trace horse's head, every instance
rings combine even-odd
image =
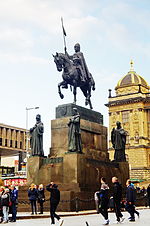
[[[62,71],[63,65],[64,61],[63,63],[63,59],[61,55],[61,54],[56,52],[56,55],[53,55],[55,64],[56,64],[57,69],[60,73]]]

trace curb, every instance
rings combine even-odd
[[[31,219],[50,218],[50,215],[46,215],[42,214],[44,215],[33,215],[35,216],[31,215],[30,217],[30,215],[24,216],[26,215],[22,216],[17,216],[17,220]],[[78,216],[85,215],[90,215],[98,213],[96,211],[92,212],[94,211],[90,212],[85,212],[81,213],[83,212],[72,213],[60,214],[62,213],[58,214],[60,217]]]
[[[90,215],[97,214],[97,213],[96,211],[93,211],[89,212],[77,212],[63,213],[65,214],[57,212],[59,213],[57,214],[61,217],[66,217],[75,216]],[[27,215],[17,216],[17,220],[32,219],[39,219],[46,218],[50,218],[50,215],[46,214],[42,214],[44,215],[33,215],[35,216],[31,215]],[[141,210],[148,209],[147,207],[136,207],[137,210]],[[110,213],[115,211],[108,211]],[[122,212],[124,212],[123,210]]]

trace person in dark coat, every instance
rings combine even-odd
[[[1,186],[0,189],[0,218],[1,216],[0,223],[4,222],[3,221],[3,209],[1,199],[1,197],[4,192],[4,187]]]
[[[16,222],[17,209],[18,199],[18,191],[15,187],[14,185],[11,185],[10,202],[11,201],[12,216],[11,222],[12,220],[12,222]]]
[[[60,201],[60,192],[58,188],[58,185],[57,185],[52,182],[46,186],[46,190],[50,192],[51,193],[50,200],[50,209],[51,221],[51,225],[54,225],[55,223],[55,219],[53,218],[55,218],[60,222],[60,226],[62,226],[63,222],[63,221],[55,212]]]
[[[40,205],[40,213],[38,214],[43,214],[43,204],[45,201],[45,197],[43,184],[40,184],[38,190],[38,202]]]
[[[28,195],[31,205],[32,213],[30,214],[34,214],[34,211],[36,215],[37,213],[36,201],[38,197],[38,193],[36,188],[35,187],[36,185],[35,184],[31,184],[31,185],[28,191]]]
[[[118,178],[116,177],[112,177],[113,189],[113,193],[112,193],[114,204],[114,209],[117,219],[117,223],[120,222],[124,222],[122,221],[126,218],[123,218],[123,216],[121,212],[121,207],[122,191],[122,185],[118,182]]]
[[[132,184],[130,179],[128,179],[126,183],[127,188],[126,193],[126,204],[125,209],[129,212],[130,216],[129,222],[130,221],[135,221],[135,214],[134,216],[135,212],[135,206],[136,196],[136,192],[134,186]]]
[[[106,183],[106,180],[103,176],[101,179],[101,186],[99,194],[98,192],[99,198],[98,196],[99,200],[99,211],[102,215],[104,217],[105,221],[103,225],[107,225],[109,224],[108,213],[108,207],[109,199],[108,194],[109,196],[108,192],[109,194],[109,187]]]
[[[8,217],[9,213],[9,209],[10,197],[9,190],[10,189],[6,188],[1,196],[1,203],[3,211],[3,223],[8,223],[9,218]]]
[[[147,188],[147,196],[149,208],[150,208],[150,183]]]

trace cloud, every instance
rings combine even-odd
[[[24,49],[33,47],[33,41],[29,34],[29,33],[22,29],[13,28],[8,28],[4,29],[1,29],[0,36],[0,48],[2,49],[5,44],[5,52],[8,49],[14,49],[16,51],[21,49],[22,50],[26,50]]]
[[[1,62],[14,63],[14,64],[18,63],[39,64],[45,65],[49,63],[50,62],[46,59],[40,57],[28,56],[30,55],[26,56],[20,55],[10,54],[11,53],[7,54],[0,54],[0,58]]]

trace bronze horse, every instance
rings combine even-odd
[[[92,77],[84,82],[81,82],[81,81],[78,69],[76,67],[73,63],[68,57],[68,56],[63,53],[56,53],[56,55],[53,55],[54,59],[54,61],[56,64],[57,69],[60,73],[63,69],[63,71],[62,75],[63,81],[58,84],[58,92],[60,96],[61,99],[65,98],[61,91],[61,87],[66,89],[68,88],[68,84],[72,87],[73,85],[74,102],[76,105],[76,102],[77,86],[78,88],[79,86],[83,93],[86,98],[85,102],[85,106],[89,104],[91,110],[93,108],[92,105],[90,98],[91,96],[91,87],[93,91],[94,89],[95,91],[95,83]]]

